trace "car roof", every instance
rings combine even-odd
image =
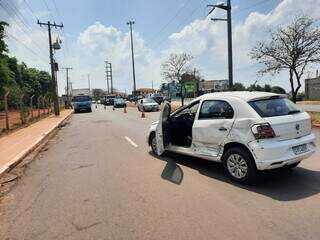
[[[252,100],[257,99],[266,98],[274,96],[283,96],[283,94],[279,94],[267,92],[251,91],[235,91],[231,92],[218,92],[205,94],[199,97],[198,99],[208,99],[212,98],[221,97],[227,98],[229,97],[238,98],[243,100],[247,102]]]

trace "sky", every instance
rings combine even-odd
[[[91,88],[101,88],[106,89],[105,70],[105,61],[112,62],[114,87],[121,91],[131,92],[133,87],[129,27],[126,23],[130,20],[136,21],[133,27],[134,50],[136,65],[136,80],[137,88],[144,87],[152,87],[152,81],[156,89],[164,81],[161,76],[161,65],[171,53],[187,52],[194,57],[190,65],[199,70],[204,79],[228,79],[227,50],[227,27],[225,22],[212,22],[209,17],[225,17],[225,12],[217,9],[211,15],[207,16],[208,11],[207,4],[215,4],[220,1],[196,0],[119,0],[115,1],[105,0],[76,1],[72,0],[0,0],[0,17],[11,25],[7,30],[7,42],[11,56],[15,56],[29,66],[49,71],[50,67],[49,62],[48,37],[47,28],[37,25],[37,19],[43,22],[49,21],[64,25],[63,29],[53,29],[53,39],[61,39],[61,50],[56,51],[55,57],[60,67],[58,74],[59,95],[63,93],[66,85],[66,75],[63,67],[73,67],[69,74],[74,88],[88,88],[88,78],[90,78]],[[279,85],[289,90],[288,76],[285,72],[274,76],[268,75],[261,77],[256,72],[262,67],[251,59],[248,54],[253,46],[259,41],[268,40],[268,30],[290,23],[294,16],[304,14],[320,20],[320,0],[232,0],[232,9],[234,82],[240,82],[247,86],[257,81],[261,84]],[[314,76],[318,66],[311,66],[308,70],[306,77]]]

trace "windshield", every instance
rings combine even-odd
[[[266,99],[250,101],[249,104],[261,117],[270,117],[281,116],[290,114],[299,113],[300,111],[291,101],[286,98],[268,98],[270,99]]]
[[[110,96],[106,96],[106,99],[111,99],[116,97],[112,95]]]
[[[150,98],[147,98],[142,101],[145,103],[155,103],[155,101],[154,100]]]
[[[91,100],[89,96],[76,96],[74,97],[73,98],[73,102],[83,102],[90,101]]]
[[[115,100],[116,103],[121,103],[125,102],[124,99],[120,98],[118,98],[116,99]]]

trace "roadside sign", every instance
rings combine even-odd
[[[184,83],[185,91],[187,93],[192,93],[196,92],[196,88],[197,88],[196,82],[192,81],[190,82],[188,82]]]

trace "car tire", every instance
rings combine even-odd
[[[247,150],[243,148],[239,147],[234,147],[229,149],[223,154],[222,159],[224,169],[230,179],[236,182],[243,183],[252,183],[257,179],[258,171],[255,164],[254,160],[250,152]]]
[[[282,168],[290,170],[296,167],[300,164],[300,161],[289,165],[287,165]]]
[[[76,109],[74,109],[74,113],[78,113],[79,111]]]
[[[156,137],[155,132],[152,132],[149,139],[149,143],[153,154],[157,156],[157,152],[156,141]]]
[[[89,108],[89,112],[92,112],[92,108]]]

